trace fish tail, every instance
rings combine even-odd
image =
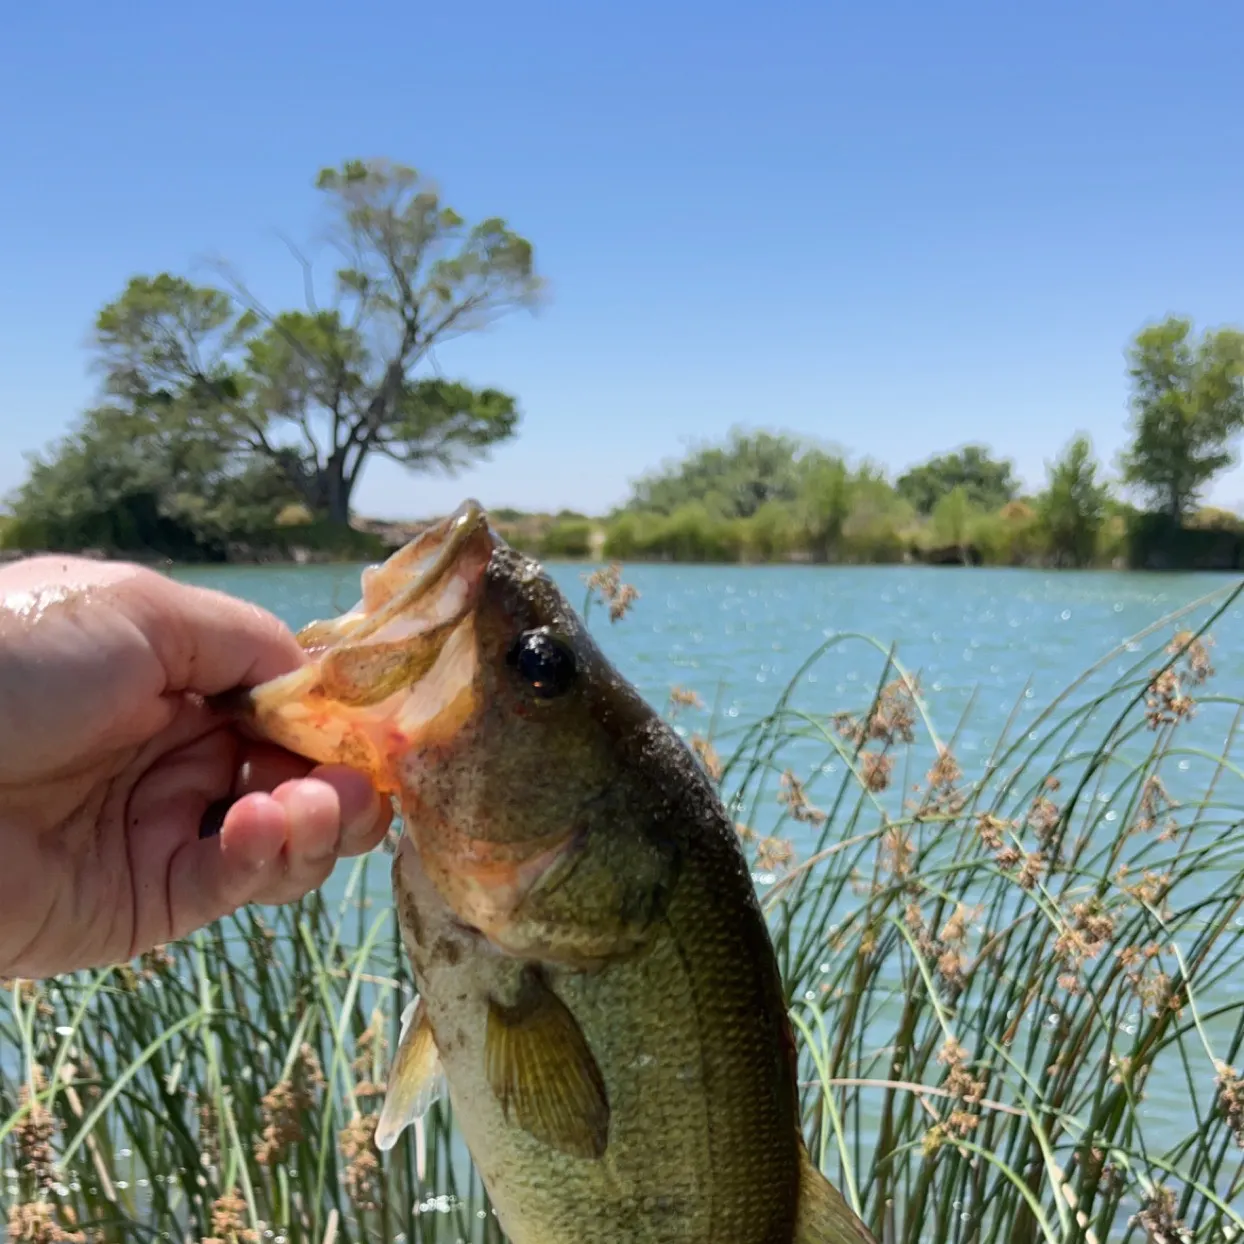
[[[876,1244],[875,1238],[840,1193],[814,1164],[801,1139],[800,1148],[800,1189],[795,1231],[792,1244]]]

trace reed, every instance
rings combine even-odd
[[[1214,685],[1209,630],[1242,588],[1163,620],[1101,660],[1039,711],[1026,695],[1003,736],[967,762],[971,712],[943,733],[898,655],[864,636],[836,635],[813,653],[764,719],[724,729],[700,692],[675,688],[666,710],[721,789],[753,866],[783,970],[800,1048],[805,1133],[814,1155],[884,1241],[987,1242],[1241,1239],[1244,1217],[1244,773],[1232,759],[1244,702]],[[11,1241],[489,1242],[503,1238],[443,1103],[382,1160],[370,1141],[399,1017],[413,990],[388,901],[388,857],[379,852],[342,870],[326,890],[286,909],[248,910],[125,967],[41,983],[8,982],[0,1023],[0,1195]],[[872,664],[873,692],[862,703],[825,713],[808,676],[827,663]],[[635,599],[616,573],[596,573],[587,616],[596,597],[618,621]],[[1159,1115],[1151,1105],[1155,1084],[1182,1107]]]

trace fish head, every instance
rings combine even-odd
[[[512,549],[499,537],[476,502],[467,502],[448,518],[431,526],[383,564],[364,573],[360,603],[339,618],[313,624],[298,635],[310,659],[302,669],[247,691],[242,715],[258,734],[310,759],[353,765],[400,801],[405,829],[427,874],[462,920],[491,933],[505,924],[532,886],[565,857],[598,814],[602,796],[624,781],[627,762],[618,741],[655,716],[640,696],[614,671],[565,597],[537,562]]]

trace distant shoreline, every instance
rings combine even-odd
[[[516,549],[545,561],[584,564],[739,566],[945,566],[1028,569],[1048,572],[1070,569],[1224,572],[1244,573],[1244,530],[1177,529],[1167,538],[1151,539],[1131,548],[1123,538],[1083,567],[1075,567],[1027,544],[996,547],[970,540],[962,544],[932,545],[909,533],[896,533],[885,542],[843,542],[816,555],[806,547],[767,548],[715,539],[715,533],[682,533],[664,542],[637,540],[625,517],[604,520],[576,514],[522,514],[502,509],[489,512],[498,534]],[[341,529],[317,523],[278,525],[243,538],[228,539],[196,555],[179,555],[181,550],[99,548],[47,549],[0,548],[0,564],[42,555],[68,555],[105,560],[129,561],[161,569],[177,566],[250,566],[353,565],[380,562],[428,528],[436,519],[394,521],[360,517]]]
[[[596,566],[613,561],[628,566],[704,567],[740,569],[797,568],[822,570],[907,568],[1040,571],[1048,573],[1119,573],[1142,571],[1154,573],[1244,573],[1244,567],[1214,564],[1130,566],[1123,560],[1083,567],[1059,566],[1037,560],[1015,563],[990,563],[977,560],[924,558],[908,554],[900,559],[817,561],[803,555],[761,560],[683,559],[640,556],[613,558],[607,556],[542,554],[536,550],[525,550],[542,562],[555,565]],[[296,549],[288,553],[263,552],[220,559],[179,560],[140,550],[114,551],[87,548],[74,550],[0,550],[0,565],[42,556],[73,556],[96,560],[127,562],[165,571],[175,568],[209,568],[258,569],[273,567],[345,566],[375,564],[402,546],[395,545],[369,556],[354,553]]]

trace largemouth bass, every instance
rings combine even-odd
[[[843,1198],[812,1164],[800,1133],[795,1048],[773,948],[732,821],[700,766],[679,738],[606,660],[582,623],[538,564],[504,545],[477,504],[470,502],[364,575],[361,603],[345,615],[301,631],[307,666],[247,693],[244,710],[257,733],[311,759],[357,766],[399,802],[404,829],[392,868],[397,913],[418,990],[390,1075],[376,1143],[387,1149],[447,1085],[455,1119],[512,1244],[859,1244],[873,1239]]]

